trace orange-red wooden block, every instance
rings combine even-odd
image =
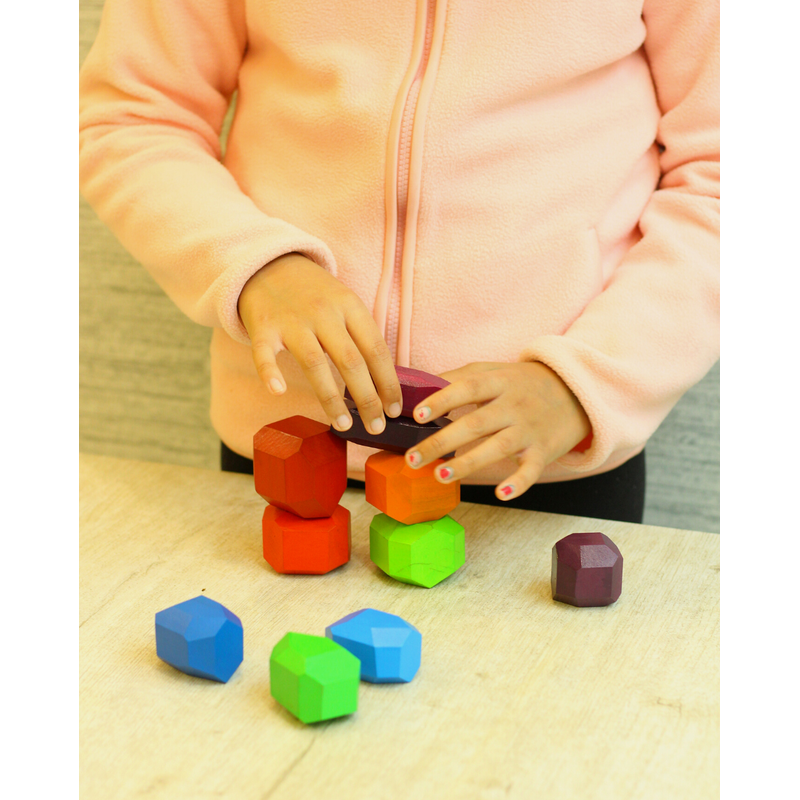
[[[365,497],[368,502],[390,517],[404,524],[412,524],[440,519],[451,512],[460,503],[460,481],[442,485],[434,476],[434,470],[445,462],[440,459],[422,468],[414,469],[407,465],[402,455],[381,451],[370,456],[365,463]]]
[[[307,519],[330,517],[337,507],[347,486],[347,460],[346,441],[332,434],[329,426],[299,415],[265,425],[254,435],[254,479],[256,491],[270,504]]]
[[[325,574],[349,561],[351,542],[350,513],[344,506],[337,506],[332,515],[326,518],[305,519],[271,505],[265,509],[262,521],[264,558],[277,572],[285,574]]]

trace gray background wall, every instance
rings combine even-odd
[[[184,317],[143,269],[126,252],[81,197],[80,204],[80,448],[84,452],[218,469],[218,441],[208,420],[209,390],[208,346],[211,332]],[[687,393],[649,442],[647,449],[648,488],[644,521],[652,525],[719,532],[719,411],[720,371],[718,363],[704,380]],[[80,64],[84,60],[97,32],[104,0],[80,0]]]

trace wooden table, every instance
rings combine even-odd
[[[381,573],[369,560],[368,529],[374,510],[359,491],[348,489],[342,502],[352,511],[353,553],[349,564],[325,576],[281,576],[262,560],[260,522],[265,503],[254,493],[252,477],[87,455],[81,456],[81,739],[81,797],[85,800],[143,797],[188,800],[221,797],[248,800],[427,798],[506,798],[691,800],[719,796],[719,539],[718,535],[463,504],[451,515],[467,528],[467,564],[432,590],[398,583]],[[423,661],[417,677],[407,685],[361,685],[357,714],[306,727],[270,698],[269,657],[273,646],[288,630],[323,635],[326,625],[364,606],[399,614],[423,632]],[[242,618],[246,658],[227,685],[184,675],[156,658],[153,619],[157,611],[204,593]],[[551,548],[559,538],[581,530],[603,530],[625,556],[622,598],[608,608],[580,609],[554,602],[550,593]]]

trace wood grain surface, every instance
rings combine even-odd
[[[260,520],[265,505],[246,476],[83,454],[81,460],[80,685],[80,759],[82,800],[143,797],[173,800],[211,798],[259,799],[510,798],[705,800],[719,795],[719,537],[708,534],[462,504],[451,515],[467,528],[467,563],[457,573],[430,590],[392,581],[368,560],[368,525],[375,511],[360,492],[348,489],[342,503],[352,511],[353,551],[350,563],[326,576],[288,576],[275,574],[262,558]],[[362,685],[356,715],[305,727],[270,698],[268,659],[272,648],[288,630],[323,635],[325,626],[364,606],[399,614],[423,632],[423,664],[410,685]],[[245,660],[227,685],[183,675],[155,657],[154,616],[157,611],[203,593],[237,613],[244,626]],[[622,597],[610,608],[580,609],[554,602],[550,595],[550,549],[559,538],[578,530],[603,530],[619,547],[625,559]]]

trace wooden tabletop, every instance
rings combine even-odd
[[[719,797],[719,536],[711,534],[464,504],[451,514],[466,528],[467,564],[432,590],[399,583],[381,573],[369,560],[369,523],[375,512],[359,491],[348,489],[342,502],[352,513],[353,552],[349,564],[325,576],[277,575],[261,556],[261,517],[266,504],[254,491],[252,477],[85,455],[81,456],[80,687],[81,800],[129,798],[271,800],[421,798],[597,800],[687,800]],[[304,726],[272,699],[269,688],[269,655],[286,631],[324,635],[325,626],[365,606],[393,613],[415,625],[423,635],[422,667],[409,685],[360,684],[359,711],[350,717]],[[156,658],[154,620],[155,612],[201,594],[219,601],[242,619],[245,659],[227,685],[187,676]],[[624,558],[623,596],[611,607],[580,609],[552,601],[550,586],[551,549],[557,540],[574,531],[603,531],[619,546]]]

